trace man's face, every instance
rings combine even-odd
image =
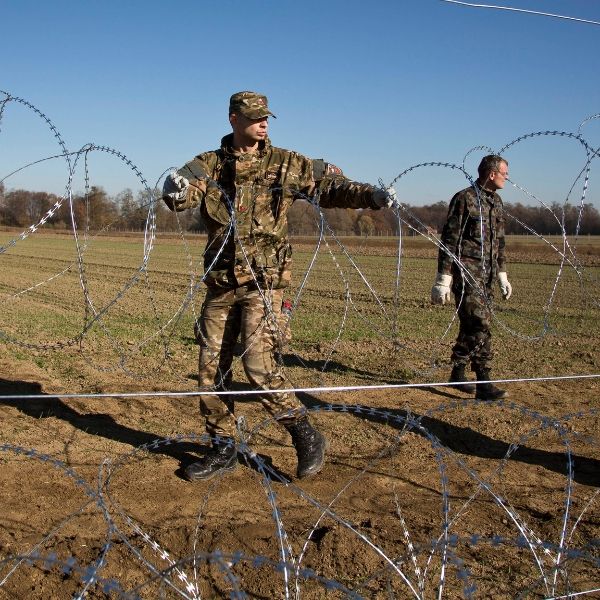
[[[268,117],[269,116],[257,119],[251,119],[240,113],[238,114],[234,113],[230,115],[230,122],[232,126],[234,134],[239,140],[244,142],[249,145],[263,140],[266,138],[268,129]]]
[[[488,187],[495,190],[504,188],[505,182],[509,175],[508,166],[506,163],[502,162],[499,167],[497,171],[493,171],[489,174],[488,181]]]

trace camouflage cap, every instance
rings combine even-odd
[[[250,91],[242,91],[232,95],[230,99],[229,110],[229,114],[236,113],[240,113],[251,119],[258,119],[270,116],[275,117],[275,115],[268,110],[268,101],[266,96]]]

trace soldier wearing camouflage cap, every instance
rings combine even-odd
[[[444,304],[450,300],[450,290],[454,293],[459,321],[459,332],[451,356],[453,366],[449,382],[464,384],[456,387],[466,392],[475,392],[477,400],[496,400],[506,396],[506,392],[490,382],[490,372],[493,355],[491,344],[491,305],[494,295],[494,283],[498,281],[503,297],[509,299],[513,291],[506,272],[504,220],[503,204],[497,190],[503,188],[508,175],[508,162],[499,155],[488,155],[483,158],[478,168],[478,179],[473,185],[455,194],[450,203],[447,220],[442,232],[438,261],[438,272],[431,293],[431,301],[436,304]],[[465,371],[468,362],[477,377],[478,384],[467,383]]]
[[[287,387],[285,377],[275,358],[283,294],[291,279],[292,252],[288,237],[287,213],[295,199],[314,197],[322,207],[378,208],[391,206],[396,196],[393,191],[353,182],[344,177],[340,170],[320,160],[311,160],[296,152],[272,146],[267,134],[269,117],[274,117],[265,95],[244,90],[230,96],[229,119],[233,132],[222,138],[220,148],[200,154],[165,179],[163,198],[169,208],[178,211],[199,207],[209,234],[204,254],[206,294],[198,325],[199,354],[199,383],[202,388],[223,391],[229,390],[234,345],[241,335],[243,370],[254,389],[265,392],[256,396],[269,413],[289,431],[298,457],[297,477],[302,478],[316,473],[322,468],[326,444],[324,436],[311,424],[305,407],[294,394],[277,390]],[[191,480],[208,479],[221,472],[235,468],[238,459],[235,447],[236,422],[232,397],[210,394],[201,396],[200,407],[207,431],[214,439],[212,450],[201,459],[186,468],[186,477]]]

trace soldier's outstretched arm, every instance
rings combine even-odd
[[[342,170],[338,167],[321,159],[316,159],[312,161],[316,188],[319,192],[319,205],[324,208],[367,208],[376,209],[393,206],[396,197],[393,188],[387,190],[368,184],[353,181],[344,176]]]

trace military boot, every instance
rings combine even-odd
[[[187,466],[185,470],[185,476],[189,481],[202,480],[207,480],[221,473],[228,471],[232,471],[237,465],[237,453],[233,439],[228,439],[225,443],[212,447],[208,453],[200,460]]]
[[[475,399],[482,400],[492,401],[504,398],[508,395],[506,391],[497,387],[492,383],[486,382],[488,383],[476,383],[476,392]],[[477,379],[479,381],[489,381],[491,377],[489,369],[478,368],[476,371]]]
[[[452,383],[456,383],[465,382],[469,381],[465,373],[465,364],[454,364],[451,372],[449,382]],[[474,383],[468,383],[458,386],[451,386],[460,391],[462,390],[466,393],[472,393],[476,391],[476,387]]]
[[[310,425],[309,418],[305,416],[293,423],[284,424],[286,428],[292,436],[292,442],[296,450],[298,459],[297,472],[297,477],[300,479],[317,473],[322,469],[326,447],[326,440],[324,436]]]

